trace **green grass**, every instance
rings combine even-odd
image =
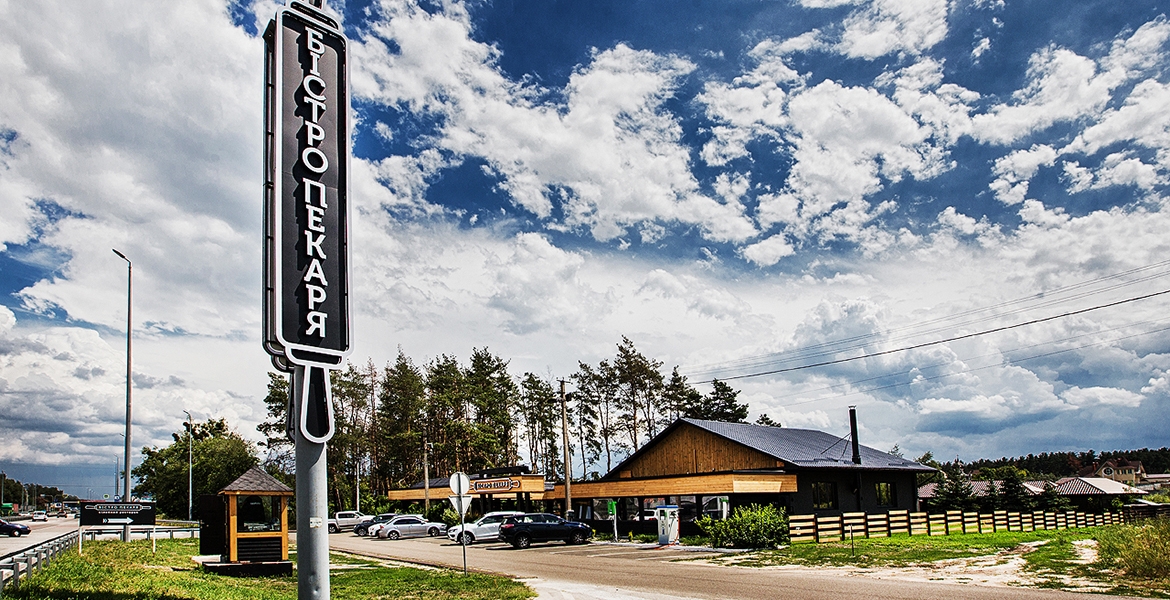
[[[25,599],[138,600],[154,599],[167,600],[212,598],[228,600],[261,598],[294,600],[297,595],[297,577],[239,578],[205,573],[194,565],[190,557],[198,553],[198,540],[158,540],[157,554],[152,554],[150,542],[96,542],[84,545],[84,556],[79,557],[75,552],[66,553],[15,589],[5,588],[5,598]],[[380,567],[376,562],[364,561],[371,568],[338,570],[331,574],[331,596],[336,599],[394,598],[483,599],[527,599],[535,595],[528,587],[506,577],[472,574],[466,577],[454,571]],[[363,562],[351,556],[338,556],[336,563],[359,564]]]

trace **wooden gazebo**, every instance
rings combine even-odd
[[[218,492],[218,499],[223,511],[221,543],[205,540],[209,546],[218,546],[221,562],[203,564],[209,570],[226,574],[253,575],[289,574],[292,566],[288,559],[288,524],[287,511],[289,498],[294,495],[293,490],[274,478],[259,467],[253,467]],[[203,505],[201,501],[201,519],[206,527],[213,520],[202,515]],[[207,531],[212,537],[217,531]],[[207,529],[219,529],[213,525]]]

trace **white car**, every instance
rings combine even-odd
[[[467,545],[473,544],[477,541],[493,541],[499,539],[499,527],[507,517],[525,513],[514,511],[499,511],[488,513],[473,523],[468,523],[461,526],[457,525],[447,530],[447,537],[452,541],[462,544],[465,536]]]
[[[44,511],[34,511],[32,515],[32,521],[48,521],[47,513]]]

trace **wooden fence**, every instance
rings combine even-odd
[[[933,514],[896,510],[887,513],[869,514],[858,512],[832,516],[798,515],[789,517],[789,532],[792,543],[843,541],[851,535],[856,538],[887,537],[898,534],[931,536],[964,533],[988,533],[1002,531],[1025,531],[1079,528],[1117,524],[1124,522],[1120,513],[1089,514],[1073,511],[1056,513],[1046,512],[1019,512],[997,511],[990,513],[951,511]]]

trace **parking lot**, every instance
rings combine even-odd
[[[791,598],[837,600],[848,597],[854,600],[871,599],[907,600],[962,596],[975,599],[1006,600],[1019,598],[1076,599],[1084,595],[1061,591],[1000,587],[958,586],[953,584],[849,577],[831,569],[749,568],[720,566],[694,560],[715,554],[711,551],[692,552],[646,545],[591,543],[580,547],[552,541],[519,551],[501,543],[484,543],[467,546],[468,569],[511,575],[525,581],[540,593],[540,600],[640,599],[683,599],[706,598],[739,599]],[[393,540],[361,538],[347,532],[329,536],[332,549],[403,562],[462,568],[462,548],[444,537]]]

